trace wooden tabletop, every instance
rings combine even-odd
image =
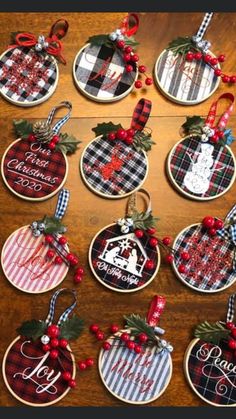
[[[93,277],[87,263],[88,247],[94,235],[104,226],[124,215],[126,199],[112,201],[98,197],[85,187],[79,172],[79,161],[82,150],[93,137],[91,128],[104,121],[111,121],[128,126],[136,101],[143,96],[153,101],[153,109],[149,124],[153,131],[153,137],[156,143],[149,155],[150,169],[145,186],[152,196],[153,211],[160,219],[158,223],[158,236],[169,235],[175,237],[185,227],[202,219],[207,214],[223,218],[235,202],[236,185],[227,193],[218,199],[204,203],[189,200],[178,194],[170,185],[164,172],[165,160],[168,152],[179,139],[179,129],[187,115],[206,115],[213,100],[223,92],[230,91],[235,94],[235,88],[227,88],[222,82],[214,95],[202,104],[188,107],[175,104],[164,98],[154,85],[146,91],[136,91],[121,101],[113,104],[99,104],[88,100],[77,91],[72,79],[72,65],[75,55],[92,34],[108,33],[118,26],[125,14],[120,13],[69,13],[62,16],[57,13],[0,13],[0,50],[4,51],[9,43],[10,32],[23,31],[47,34],[53,22],[63,16],[70,24],[69,32],[63,40],[66,65],[60,65],[60,79],[55,94],[46,102],[38,106],[26,109],[12,105],[0,98],[1,152],[15,139],[12,127],[12,119],[17,118],[35,119],[46,118],[50,109],[63,100],[70,100],[73,105],[72,117],[66,127],[66,131],[72,133],[83,141],[77,153],[69,158],[69,173],[66,186],[71,192],[69,207],[63,222],[67,225],[70,248],[79,254],[81,262],[85,267],[86,273],[83,283],[78,288],[78,313],[86,321],[86,328],[79,340],[71,346],[78,360],[89,356],[97,358],[99,346],[88,331],[89,324],[96,322],[107,332],[111,322],[122,324],[122,315],[134,312],[145,316],[151,298],[156,294],[164,295],[168,299],[161,323],[166,330],[166,336],[174,344],[173,361],[173,377],[165,393],[151,405],[158,406],[197,406],[205,404],[190,390],[183,373],[183,359],[185,350],[191,339],[193,327],[203,320],[215,321],[225,318],[228,297],[236,289],[235,285],[220,293],[211,295],[198,294],[186,287],[177,279],[169,266],[162,262],[160,270],[151,284],[140,292],[129,294],[119,294],[106,289]],[[135,38],[140,42],[139,55],[152,72],[157,57],[170,40],[178,36],[192,35],[202,20],[202,13],[140,13],[140,30]],[[33,318],[40,319],[46,316],[51,292],[37,295],[29,295],[14,289],[1,272],[1,298],[0,313],[1,335],[0,358],[2,358],[6,348],[16,336],[16,329],[22,321]],[[1,247],[9,235],[16,229],[46,214],[53,214],[57,197],[37,204],[21,200],[8,191],[3,182],[0,193],[1,211]],[[118,406],[123,404],[107,392],[99,377],[98,368],[94,368],[78,376],[78,387],[67,395],[58,405],[85,406]],[[215,13],[206,37],[212,42],[212,51],[216,54],[224,53],[227,57],[223,71],[230,73],[235,72],[235,43],[236,13]],[[2,380],[0,380],[0,403],[3,407],[21,405],[9,393]],[[73,288],[72,273],[62,282],[65,287]],[[236,116],[231,116],[229,124],[236,136]],[[59,308],[65,307],[66,300],[61,298]],[[236,152],[236,145],[231,148]]]

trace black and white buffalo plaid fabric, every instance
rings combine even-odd
[[[0,92],[8,99],[20,104],[24,105],[36,102],[42,99],[46,96],[50,96],[53,92],[56,86],[57,70],[57,66],[53,57],[41,53],[37,53],[33,48],[19,47],[10,49],[3,54],[0,60]]]
[[[206,343],[199,339],[193,347],[188,357],[186,366],[190,381],[197,393],[207,401],[220,406],[228,406],[236,404],[236,371],[235,362],[236,358],[233,350],[229,349],[226,341],[221,341],[219,346],[210,343]],[[228,364],[229,370],[227,367]]]
[[[178,237],[174,247],[175,251],[176,251],[174,264],[177,269],[183,262],[180,256],[182,252],[188,252],[190,256],[189,261],[185,263],[186,269],[186,273],[177,275],[181,275],[181,279],[188,285],[190,285],[199,291],[204,291],[213,292],[219,290],[224,287],[229,285],[235,281],[236,275],[233,266],[234,244],[218,236],[210,237],[208,233],[201,224],[197,224],[185,229]]]
[[[168,169],[172,179],[178,186],[182,190],[192,196],[195,196],[202,199],[216,196],[224,192],[228,188],[231,183],[235,173],[235,166],[233,157],[229,150],[229,149],[218,144],[214,144],[214,149],[212,154],[213,166],[209,168],[210,176],[203,180],[209,181],[209,186],[206,192],[199,194],[192,192],[185,186],[184,181],[185,175],[193,170],[193,166],[198,163],[198,158],[201,153],[201,145],[203,144],[198,136],[187,137],[178,144],[171,153],[170,161]]]
[[[117,97],[124,94],[130,89],[134,82],[136,74],[136,63],[128,63],[133,66],[133,70],[129,74],[125,70],[125,64],[123,60],[122,54],[107,45],[95,46],[87,45],[77,57],[75,64],[75,79],[81,90],[98,99],[107,100]]]
[[[88,185],[96,192],[102,193],[107,196],[116,196],[118,197],[131,192],[137,188],[140,187],[144,180],[147,172],[147,157],[142,151],[138,153],[134,148],[119,142],[112,143],[102,137],[98,137],[87,146],[82,158],[82,171]]]

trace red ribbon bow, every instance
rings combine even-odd
[[[134,13],[131,13],[126,16],[121,24],[120,28],[123,34],[129,37],[133,35],[137,32],[139,25],[139,19],[138,15]],[[134,21],[134,24],[131,28],[131,22]]]
[[[161,314],[163,311],[165,306],[166,300],[164,297],[155,295],[152,300],[150,306],[147,317],[147,322],[150,326],[154,327],[158,324]]]
[[[60,39],[64,37],[68,30],[69,25],[67,21],[63,19],[58,19],[52,26],[48,37],[45,37],[45,43],[49,44],[43,48],[47,53],[56,57],[64,64],[66,64],[66,60],[64,58],[61,53],[63,47]],[[39,42],[38,38],[32,33],[25,32],[23,33],[18,33],[15,38],[16,44],[14,45],[10,45],[9,48],[14,48],[18,46],[28,47],[32,47],[38,44]]]

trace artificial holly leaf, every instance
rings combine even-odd
[[[187,135],[194,132],[197,133],[201,134],[202,132],[202,128],[204,124],[205,121],[204,118],[195,115],[195,116],[186,117],[186,121],[181,127],[184,135]]]
[[[56,146],[56,150],[59,150],[65,154],[73,154],[78,148],[78,146],[76,146],[82,142],[78,140],[72,135],[68,135],[67,133],[62,133],[64,134],[60,134],[60,140],[57,144]]]
[[[17,329],[17,331],[20,335],[34,340],[34,341],[40,337],[44,334],[47,326],[45,322],[44,321],[36,320],[32,319],[34,320],[26,321]]]
[[[139,152],[139,151],[143,150],[147,152],[151,150],[153,144],[155,144],[151,137],[151,134],[147,134],[143,131],[141,132],[137,131],[133,139],[133,145],[135,149]]]
[[[156,217],[154,217],[153,218],[152,211],[147,212],[143,212],[139,213],[138,211],[134,211],[132,215],[133,225],[134,229],[138,229],[145,230],[147,229],[155,226],[157,221],[160,220]]]
[[[125,36],[124,39],[125,45],[132,46],[134,50],[136,46],[140,44],[135,40],[136,39],[132,36],[129,37]]]
[[[129,316],[123,316],[126,321],[126,327],[130,329],[132,329],[132,334],[137,335],[141,333],[145,333],[148,336],[149,340],[153,341],[157,344],[157,340],[153,327],[152,327],[146,323],[146,320],[139,315],[137,314],[132,314]]]
[[[230,332],[230,330],[226,329],[220,322],[212,323],[205,321],[197,326],[194,332],[194,336],[206,342],[212,343],[217,345],[220,341],[220,340],[225,339],[229,336]]]
[[[95,132],[96,136],[101,136],[99,135],[105,136],[112,132],[116,132],[118,129],[122,128],[122,125],[120,124],[114,125],[111,121],[108,123],[103,123],[97,124],[97,126],[93,128],[92,129],[93,132]]]
[[[46,216],[43,219],[43,220],[38,221],[44,223],[45,225],[44,233],[47,234],[49,234],[64,233],[66,230],[65,226],[62,225],[60,220],[54,217],[50,217]]]
[[[166,49],[172,51],[174,55],[180,54],[184,55],[189,51],[193,49],[199,51],[200,51],[192,42],[191,38],[189,37],[179,37],[177,38],[176,38],[169,43]]]
[[[32,133],[33,129],[33,127],[32,123],[28,122],[27,120],[21,119],[19,120],[13,120],[13,124],[18,138],[22,138],[23,139],[28,138],[28,136]]]
[[[69,319],[65,320],[60,326],[60,338],[63,338],[69,340],[73,340],[78,338],[83,329],[84,325],[84,321],[81,319],[76,315],[75,315]]]
[[[108,34],[98,34],[100,35],[96,35],[89,37],[89,38],[87,42],[91,44],[91,45],[100,46],[104,44],[111,43],[111,41],[109,39]]]

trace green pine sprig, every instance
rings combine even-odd
[[[154,330],[154,328],[147,324],[146,320],[139,315],[137,314],[132,314],[128,316],[123,316],[126,321],[126,328],[130,329],[133,335],[138,335],[141,333],[145,333],[148,337],[149,340],[154,343],[157,344],[157,339]]]
[[[146,212],[138,212],[136,209],[131,216],[131,217],[133,221],[133,228],[136,229],[146,230],[150,228],[155,227],[157,222],[160,219],[152,215],[152,211]]]
[[[230,330],[225,328],[220,322],[212,323],[205,321],[197,326],[194,332],[194,336],[206,342],[212,343],[218,345],[219,343],[222,339],[226,339],[229,337],[230,331]]]
[[[169,43],[166,49],[172,51],[174,55],[178,55],[179,54],[184,55],[188,52],[193,50],[197,52],[197,51],[201,52],[201,51],[192,41],[190,37],[179,37],[177,38],[176,38]]]
[[[45,225],[44,234],[61,234],[65,233],[66,229],[66,228],[61,222],[58,218],[54,217],[44,216],[44,218],[40,220],[37,220],[37,223],[42,223]]]

